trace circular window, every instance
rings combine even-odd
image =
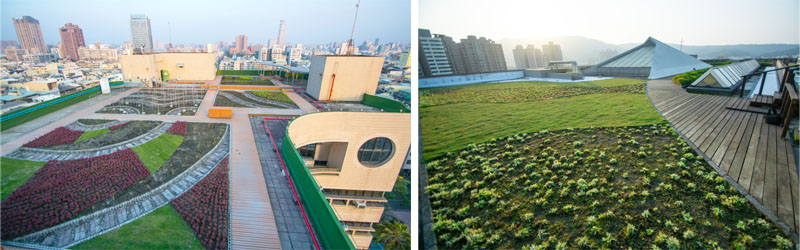
[[[385,163],[393,155],[394,151],[394,146],[392,141],[387,138],[383,137],[378,137],[369,140],[363,144],[361,146],[358,151],[358,156],[359,162],[366,166],[375,167],[379,166]]]

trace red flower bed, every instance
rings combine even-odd
[[[73,218],[81,211],[110,198],[116,193],[143,179],[149,175],[149,171],[130,148],[110,154],[91,158],[75,160],[57,161],[53,160],[48,162],[22,185],[2,201],[1,217],[2,221],[2,240],[8,240],[64,222]]]
[[[109,127],[109,128],[111,131],[116,130],[130,123],[130,121],[129,121],[119,124]]]
[[[228,229],[228,202],[229,198],[228,173],[228,159],[226,156],[211,173],[189,190],[171,202],[174,208],[187,224],[191,227],[202,244],[208,249],[227,249]]]
[[[187,123],[185,122],[180,121],[175,123],[174,123],[168,131],[170,133],[177,135],[186,136],[187,134]]]
[[[73,143],[77,139],[85,132],[79,131],[71,130],[65,127],[59,127],[23,145],[23,146],[28,147],[42,147]]]

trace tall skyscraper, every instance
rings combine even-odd
[[[37,54],[38,53],[47,53],[47,48],[45,44],[40,26],[39,21],[29,16],[23,16],[23,19],[18,19],[12,18],[16,31],[19,43],[21,44],[22,49],[28,50],[31,53]]]
[[[132,47],[134,53],[153,53],[153,45],[150,22],[149,18],[145,15],[139,14],[131,15],[130,22],[132,38]]]
[[[243,53],[247,52],[248,41],[246,40],[248,39],[247,36],[243,35],[238,35],[236,38],[235,48],[236,52],[237,53]]]
[[[419,39],[418,37],[419,45],[419,66],[421,70],[421,76],[428,77],[447,75],[452,75],[452,70],[446,54],[444,46],[441,40],[432,36],[429,30],[425,29],[419,29]]]
[[[551,61],[561,61],[563,60],[562,53],[560,46],[561,45],[555,44],[551,41],[547,44],[542,45],[542,52],[544,59],[544,64],[546,64],[550,62]],[[544,65],[542,66],[546,66],[548,65]]]
[[[60,28],[59,31],[62,43],[64,55],[63,53],[60,57],[72,60],[76,60],[80,59],[78,49],[86,46],[81,28],[71,23],[67,23],[65,26]]]
[[[284,41],[285,37],[284,38],[285,32],[285,20],[281,19],[283,20],[280,21],[279,32],[277,40],[278,45],[284,45]]]
[[[445,52],[452,69],[452,74],[467,74],[466,64],[459,47],[458,43],[455,42],[453,38],[445,35],[437,34],[436,33],[435,37],[439,38],[442,42],[445,48]]]
[[[525,49],[521,45],[517,45],[513,51],[513,54],[517,70],[518,69],[522,69],[533,68],[544,67],[542,60],[542,55],[541,50],[537,49],[532,45],[528,45]]]
[[[501,45],[496,43],[490,39],[483,37],[478,38],[474,36],[468,36],[467,39],[461,39],[459,47],[465,62],[468,73],[481,73],[503,71],[507,70],[507,69]]]

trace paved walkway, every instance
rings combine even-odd
[[[724,177],[751,201],[759,210],[786,230],[791,231],[790,235],[797,235],[800,224],[800,200],[798,196],[800,190],[796,158],[789,140],[780,137],[780,126],[765,123],[765,114],[726,109],[730,107],[742,109],[749,107],[750,99],[736,97],[695,94],[688,93],[670,80],[652,80],[647,82],[647,95],[656,109],[689,144],[699,153]]]

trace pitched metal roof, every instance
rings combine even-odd
[[[590,68],[589,71],[595,71],[599,68],[650,68],[649,79],[656,79],[679,74],[690,71],[711,67],[711,66],[668,45],[649,36],[645,42],[629,50],[611,58]]]
[[[760,64],[754,59],[716,67],[715,67],[707,71],[692,83],[691,86],[704,87],[729,88],[734,86],[743,79],[742,75],[748,74],[759,68]]]

